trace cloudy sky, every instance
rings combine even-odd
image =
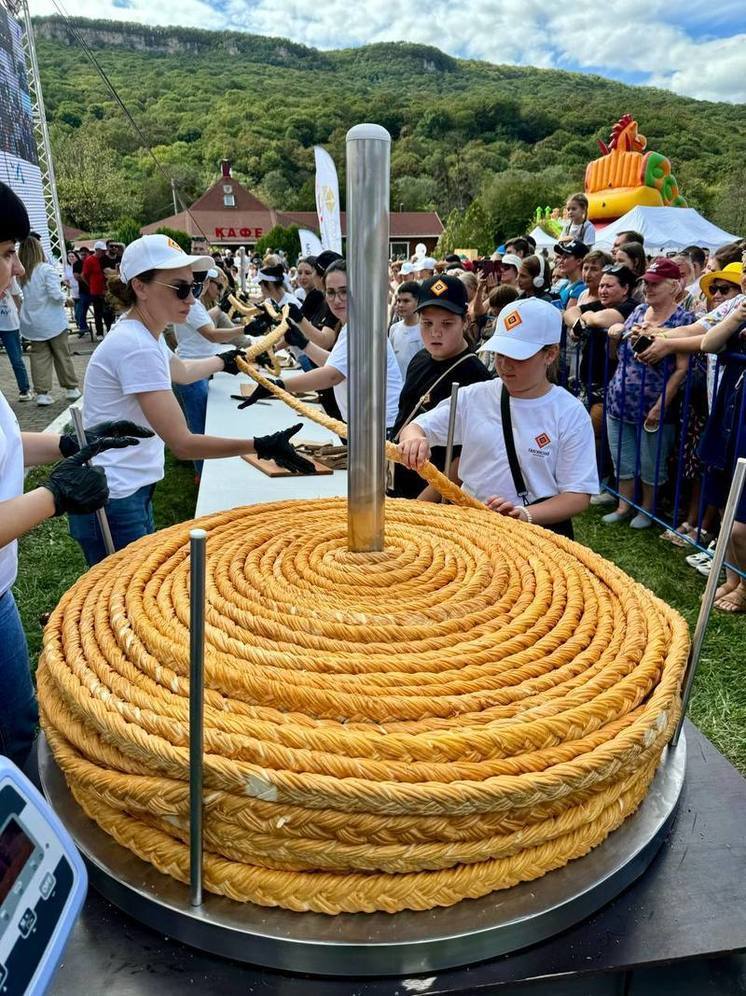
[[[351,47],[373,42],[404,40],[434,45],[455,56],[486,61],[593,72],[630,83],[654,85],[700,99],[746,102],[746,0],[722,0],[712,7],[701,0],[680,0],[675,4],[661,0],[580,0],[555,6],[545,0],[485,0],[463,4],[431,0],[324,0],[320,4],[301,0],[158,0],[45,0],[29,0],[33,15],[57,13],[60,7],[70,15],[90,16],[95,6],[95,17],[140,22],[152,25],[179,25],[218,30],[229,29],[282,37],[323,49]]]

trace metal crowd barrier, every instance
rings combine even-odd
[[[746,354],[727,352],[714,356],[698,353],[690,356],[685,377],[674,397],[666,397],[666,388],[677,363],[675,357],[669,356],[659,362],[664,365],[661,412],[656,444],[652,510],[644,509],[641,503],[641,453],[645,419],[645,386],[652,373],[649,365],[641,364],[640,399],[634,423],[635,429],[635,492],[630,504],[636,511],[642,511],[661,527],[674,531],[685,518],[697,530],[695,538],[682,537],[688,545],[701,551],[706,551],[706,544],[701,541],[706,508],[705,501],[708,480],[716,469],[701,462],[700,475],[687,478],[685,452],[689,432],[696,429],[696,422],[705,419],[698,434],[699,440],[710,420],[725,364],[737,364],[741,385],[746,374]],[[599,475],[605,491],[625,501],[630,500],[618,490],[614,467],[621,465],[622,433],[613,460],[608,437],[607,414],[607,390],[618,365],[611,342],[605,336],[602,344],[597,330],[589,330],[588,336],[578,343],[569,338],[564,330],[561,346],[558,381],[590,409],[594,402],[602,404],[601,432],[597,444]],[[741,387],[735,426],[735,454],[740,453],[746,432],[746,391]],[[637,363],[625,349],[622,359],[621,410],[626,411],[626,368],[629,363]],[[692,522],[683,511],[697,485],[699,492],[696,522]],[[672,426],[673,441],[667,454],[666,432],[659,429],[665,425]],[[596,365],[603,368],[603,380],[594,384],[593,375]],[[726,562],[728,568],[746,578],[745,572]],[[598,349],[603,350],[603,361],[595,363]],[[668,464],[668,476],[661,472],[664,462]],[[666,475],[669,479],[664,483],[658,483]]]

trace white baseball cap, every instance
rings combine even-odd
[[[107,244],[104,240],[99,240],[94,243],[94,250],[107,250]]]
[[[415,269],[419,271],[424,270],[430,270],[434,271],[436,266],[436,262],[434,258],[430,257],[424,257],[415,264]]]
[[[511,266],[518,270],[523,262],[519,256],[511,253],[507,253],[502,255],[500,260],[503,266]]]
[[[482,346],[480,351],[492,352],[507,356],[516,360],[523,360],[532,357],[544,346],[559,344],[562,330],[562,321],[561,312],[550,303],[537,298],[526,298],[517,300],[503,308],[497,317],[495,331],[491,338]]]
[[[415,265],[409,262],[403,262],[399,272],[402,275],[408,275],[413,273],[416,269]]]
[[[193,256],[188,254],[171,238],[161,233],[139,237],[125,248],[120,264],[120,278],[124,283],[149,270],[169,270],[189,267],[194,271],[206,271],[213,267],[213,259],[209,256]]]

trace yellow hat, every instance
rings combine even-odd
[[[729,263],[723,270],[705,273],[700,279],[699,285],[702,292],[709,297],[710,295],[709,286],[716,280],[723,280],[734,284],[740,288],[743,272],[743,264],[739,262]]]

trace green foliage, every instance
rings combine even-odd
[[[257,241],[255,249],[258,254],[262,256],[271,250],[275,252],[283,250],[289,263],[293,265],[299,256],[301,247],[298,232],[298,226],[294,225],[287,227],[276,225],[266,234]]]
[[[495,245],[492,221],[485,211],[480,200],[476,198],[464,213],[454,210],[449,216],[438,244],[437,251],[440,256],[451,253],[458,248],[477,249],[480,255],[489,255],[494,251]]]
[[[165,235],[178,243],[181,248],[187,253],[191,252],[191,247],[192,239],[190,235],[182,231],[170,228],[171,227],[163,226],[157,229],[155,233]]]
[[[714,199],[713,210],[713,221],[727,231],[740,235],[746,232],[746,190],[744,186],[743,177],[734,174],[718,192]]]
[[[128,245],[130,243],[140,237],[140,223],[130,217],[125,217],[120,219],[115,223],[113,231],[113,237],[115,241]]]
[[[696,101],[651,88],[631,87],[595,76],[455,59],[431,47],[404,43],[377,44],[343,51],[322,52],[284,40],[246,34],[74,19],[75,25],[102,64],[185,202],[191,202],[217,178],[219,159],[231,158],[236,177],[278,209],[314,210],[313,144],[322,143],[336,161],[344,198],[345,133],[362,120],[377,121],[392,133],[392,209],[436,209],[444,219],[455,209],[462,214],[478,198],[499,237],[525,230],[536,204],[560,204],[571,191],[581,189],[585,164],[599,154],[597,144],[624,112],[634,114],[652,149],[670,157],[684,195],[700,209],[738,217],[738,178],[746,152],[746,106]],[[65,138],[72,135],[84,150],[93,175],[101,171],[93,208],[71,190],[68,170],[62,208],[66,219],[85,228],[106,228],[124,213],[145,224],[173,213],[170,180],[158,171],[143,144],[59,17],[36,19],[37,49],[56,158],[71,159]],[[80,217],[95,212],[95,224],[81,222]]]

